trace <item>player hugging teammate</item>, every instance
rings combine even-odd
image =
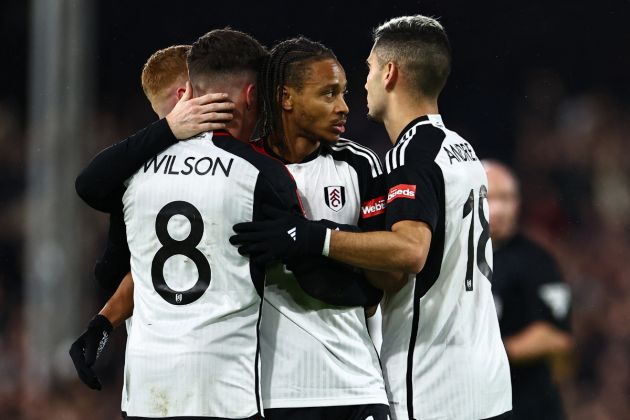
[[[95,207],[110,211],[123,206],[127,243],[131,257],[131,292],[114,298],[124,301],[114,319],[123,319],[134,311],[127,347],[122,415],[128,418],[299,419],[381,420],[434,418],[475,420],[507,417],[511,408],[509,371],[490,291],[492,252],[487,232],[486,177],[469,143],[445,127],[437,111],[437,99],[450,70],[450,46],[439,22],[421,15],[393,19],[377,28],[368,63],[370,70],[366,85],[370,118],[384,123],[393,145],[383,168],[377,156],[363,145],[341,138],[349,110],[344,100],[346,81],[344,69],[329,48],[300,36],[277,44],[269,55],[248,35],[232,30],[211,31],[194,43],[188,55],[190,86],[167,117],[98,156],[83,173],[95,174],[94,168],[110,168],[89,179],[82,196]],[[102,349],[114,322],[102,312],[73,346],[72,356],[82,379],[96,379],[91,369],[97,347]],[[221,131],[207,125],[226,118],[203,110],[200,100],[221,91],[234,106],[234,116]],[[381,364],[368,333],[365,316],[380,300],[383,312],[383,347]],[[211,178],[191,170],[185,177],[174,162],[184,163],[191,158],[198,164],[205,158],[224,163]],[[471,158],[448,161],[452,148],[464,145]],[[260,108],[263,137],[248,145]],[[124,251],[101,261],[124,266]],[[110,190],[103,191],[100,179],[115,177]],[[89,198],[107,196],[107,209]],[[161,162],[165,170],[150,170]],[[166,403],[155,405],[156,394]],[[120,274],[121,270],[100,270]]]

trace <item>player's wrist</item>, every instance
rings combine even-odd
[[[101,329],[110,334],[113,330],[113,326],[109,319],[104,315],[99,313],[92,318],[88,325],[88,328],[94,328]]]

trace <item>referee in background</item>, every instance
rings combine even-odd
[[[559,420],[565,418],[560,395],[552,379],[551,357],[569,353],[574,346],[570,331],[571,296],[569,287],[563,280],[557,264],[549,253],[519,232],[518,219],[520,200],[518,181],[512,171],[501,163],[493,161],[483,161],[489,184],[488,200],[490,213],[490,227],[494,250],[493,292],[502,335],[510,363],[513,395],[513,420]]]

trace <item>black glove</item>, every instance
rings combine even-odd
[[[281,210],[264,204],[261,210],[266,220],[241,223],[234,225],[233,229],[237,234],[230,238],[230,244],[239,245],[238,252],[243,255],[250,255],[252,261],[259,264],[265,264],[275,260],[280,260],[298,256],[321,255],[323,250],[327,227],[317,222],[309,221],[302,217],[285,210]]]
[[[75,367],[80,378],[89,388],[99,390],[101,389],[101,384],[98,378],[92,369],[92,367],[106,345],[113,327],[109,321],[105,316],[98,314],[89,323],[87,329],[72,345],[69,352]]]

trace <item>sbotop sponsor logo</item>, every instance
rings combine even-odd
[[[406,198],[415,199],[416,191],[416,185],[400,184],[390,188],[387,199],[388,204],[394,200],[398,198]]]
[[[371,217],[384,213],[386,207],[385,196],[380,196],[368,201],[362,203],[361,208],[361,217],[365,219]]]

